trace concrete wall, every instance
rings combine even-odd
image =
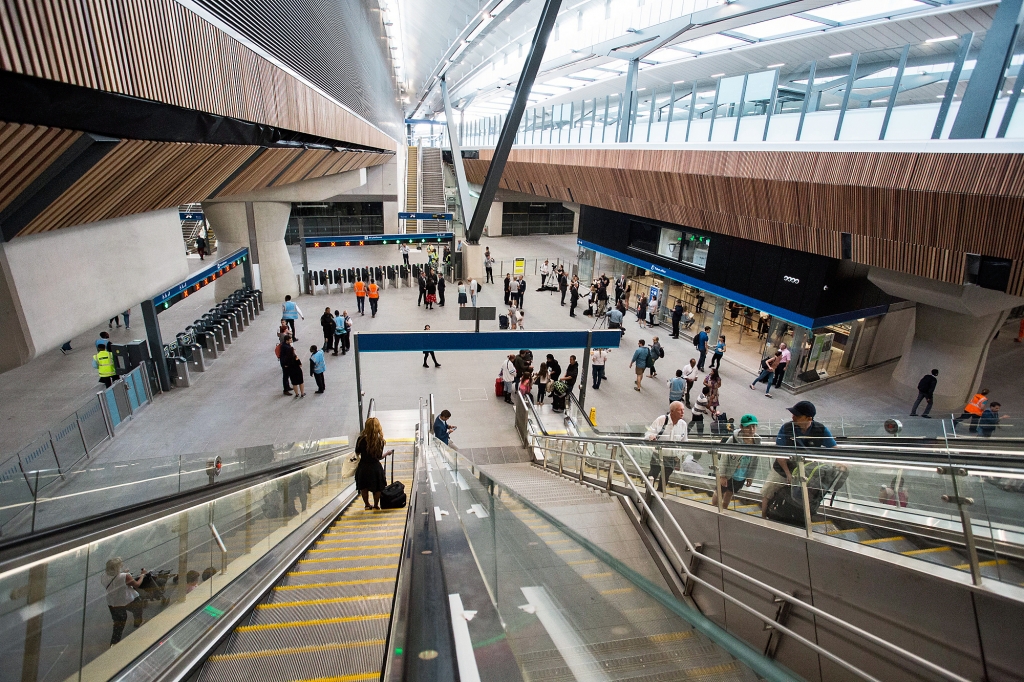
[[[488,237],[498,237],[502,236],[503,224],[503,202],[494,201],[490,207],[484,229]]]
[[[0,246],[0,372],[26,363],[41,353],[58,348],[66,341],[147,298],[152,297],[188,276],[188,268],[177,208],[173,208],[17,238]]]
[[[867,364],[875,364],[887,361],[901,356],[907,346],[913,338],[914,331],[915,309],[912,304],[904,308],[890,311],[881,318],[870,351]]]

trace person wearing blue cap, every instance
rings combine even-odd
[[[781,426],[776,438],[776,445],[783,447],[800,448],[836,448],[836,441],[826,426],[815,420],[816,408],[810,401],[800,401],[788,409],[793,418]],[[780,487],[791,483],[796,461],[792,458],[776,458],[762,489],[762,516],[767,518],[767,509],[768,503]]]

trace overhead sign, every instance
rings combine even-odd
[[[184,221],[200,221],[204,220],[204,215],[202,212],[184,213],[179,212],[179,220]]]
[[[309,248],[320,248],[362,246],[384,244],[410,244],[433,243],[449,241],[454,238],[454,232],[439,232],[435,233],[409,234],[404,235],[394,234],[368,235],[352,235],[317,237],[305,237],[305,245]]]
[[[248,247],[242,247],[231,254],[217,261],[206,268],[194,274],[184,281],[170,288],[152,299],[158,313],[166,309],[197,291],[246,261],[248,257]]]
[[[400,212],[398,216],[400,220],[438,220],[453,221],[453,213],[430,213],[408,212]]]
[[[525,275],[525,258],[514,258],[513,273],[515,275]]]
[[[454,332],[431,331],[417,332],[358,332],[356,336],[359,353],[376,352],[468,351],[515,350],[530,348],[544,350],[569,349],[581,349],[586,347],[589,333],[592,348],[619,348],[622,336],[620,331],[614,329],[587,331],[512,331]]]

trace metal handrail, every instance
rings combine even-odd
[[[561,455],[568,454],[579,458],[603,461],[616,466],[636,497],[636,502],[642,505],[641,515],[655,524],[688,580],[698,583],[779,631],[795,639],[844,668],[864,679],[879,682],[876,678],[789,629],[694,574],[684,560],[647,502],[648,497],[656,499],[675,530],[683,539],[689,552],[697,555],[697,550],[648,479],[642,476],[648,496],[641,494],[620,460],[583,453],[563,451],[534,443],[534,447],[557,452]],[[796,607],[802,608],[872,643],[909,660],[947,679],[957,682],[968,682],[967,678],[961,676],[824,611],[706,555],[700,554],[702,560],[751,584]],[[546,439],[588,443],[590,439],[571,437],[535,436]],[[642,469],[628,450],[626,444],[619,442],[620,447],[632,464],[642,474]]]

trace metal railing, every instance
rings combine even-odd
[[[644,494],[637,488],[630,473],[618,458],[607,458],[578,451],[541,445],[535,440],[531,445],[545,453],[557,453],[559,473],[564,475],[564,457],[568,455],[580,459],[579,473],[582,480],[584,461],[590,460],[606,464],[608,468],[606,487],[611,490],[613,469],[619,471],[628,489],[629,497],[639,510],[643,521],[653,524],[671,557],[676,570],[683,572],[686,581],[701,585],[762,622],[767,626],[785,634],[864,680],[880,682],[877,678],[753,608],[710,582],[701,578],[690,568],[656,516],[650,504],[655,503],[669,521],[672,529],[683,541],[687,552],[698,554],[697,548],[680,526],[651,482],[642,474],[642,470],[625,444],[619,444],[621,450],[644,482]],[[747,583],[772,595],[773,599],[786,602],[793,608],[800,608],[837,626],[850,633],[920,666],[948,680],[967,682],[965,678],[869,632],[709,556],[700,553],[700,561],[711,565]],[[566,442],[588,444],[588,439],[572,437],[537,437]]]

